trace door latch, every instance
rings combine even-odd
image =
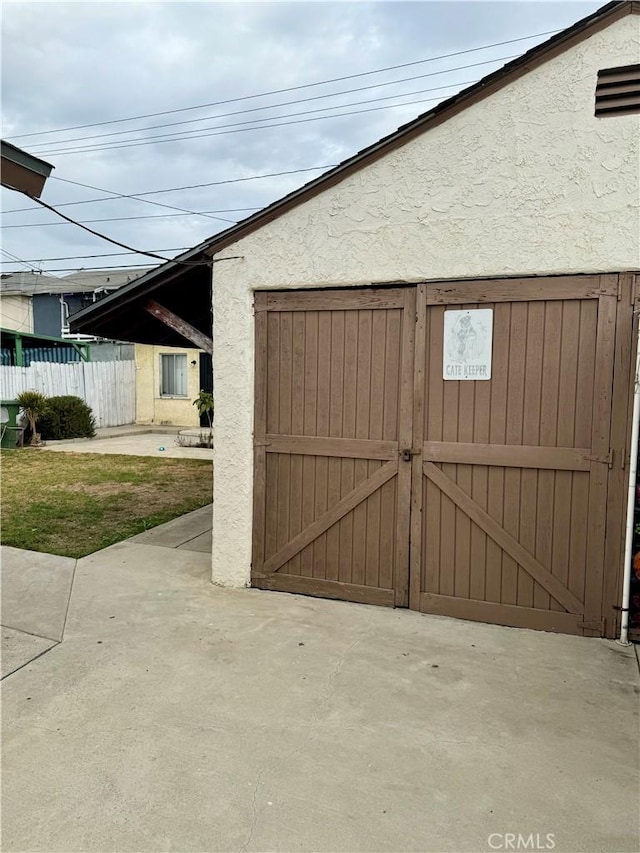
[[[420,451],[413,450],[406,448],[399,452],[401,457],[403,461],[407,462],[411,462],[412,456],[418,455]]]

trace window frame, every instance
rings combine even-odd
[[[188,357],[186,353],[159,353],[159,396],[163,399],[188,399]],[[165,385],[177,387],[178,383],[178,375],[176,372],[177,359],[183,359],[184,369],[183,377],[184,381],[184,393],[176,393],[164,392]],[[170,382],[165,383],[165,359],[171,359],[172,369],[173,375]]]

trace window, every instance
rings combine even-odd
[[[606,116],[631,114],[640,112],[640,64],[614,68],[599,70],[596,91],[595,116]]]
[[[187,358],[186,354],[160,354],[161,380],[161,396],[182,397],[187,397]]]

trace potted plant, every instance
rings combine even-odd
[[[45,396],[39,392],[35,391],[25,391],[17,395],[16,399],[28,421],[31,434],[30,443],[31,446],[39,446],[41,443],[40,435],[37,431],[37,423],[47,409],[47,401]]]

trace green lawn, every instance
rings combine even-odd
[[[117,455],[52,452],[30,449],[2,450],[0,457],[2,484],[0,542],[14,547],[78,558],[210,503],[213,484],[212,465],[210,461]]]

